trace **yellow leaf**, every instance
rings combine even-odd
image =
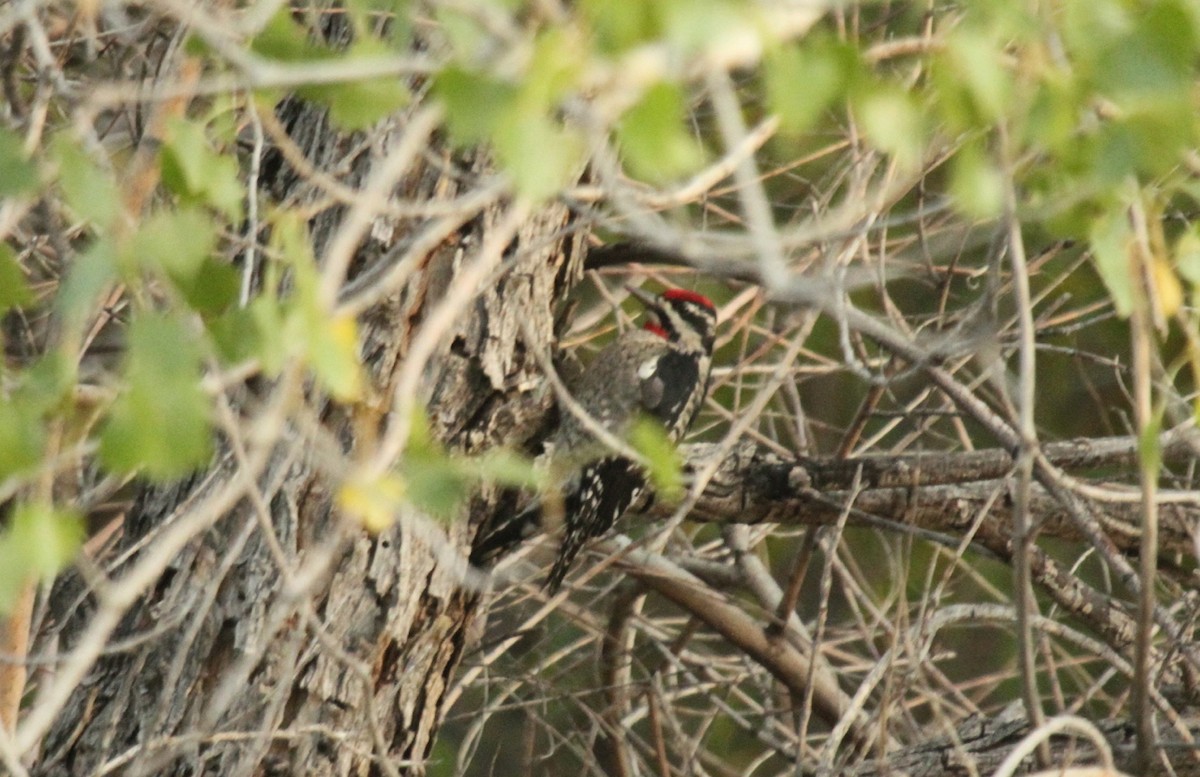
[[[1155,255],[1150,264],[1152,291],[1156,296],[1163,315],[1169,317],[1175,314],[1183,304],[1184,298],[1182,285],[1179,278],[1168,261],[1162,257]]]
[[[337,504],[343,512],[358,522],[370,532],[377,533],[388,528],[394,523],[396,513],[402,502],[406,491],[404,481],[400,478],[391,474],[372,479],[352,479],[345,482],[338,491]]]
[[[343,315],[332,319],[315,333],[311,349],[314,370],[321,381],[338,400],[344,402],[353,402],[361,399],[363,390],[363,378],[359,357],[357,326],[354,317]]]

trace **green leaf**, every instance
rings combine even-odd
[[[512,451],[502,448],[495,448],[478,457],[471,458],[464,463],[475,477],[484,482],[527,489],[533,491],[540,487],[544,478],[530,460]]]
[[[503,117],[510,109],[517,95],[517,89],[511,84],[461,68],[452,66],[444,69],[435,77],[433,90],[445,107],[447,124],[452,136],[459,144],[468,145],[490,139]]]
[[[661,15],[664,36],[670,44],[685,54],[691,54],[721,42],[738,38],[745,34],[759,36],[760,32],[754,29],[754,22],[747,12],[748,4],[730,2],[726,0],[657,0],[656,12]]]
[[[213,150],[202,123],[179,117],[169,122],[165,140],[161,150],[162,178],[165,185],[187,202],[212,207],[235,222],[241,218],[243,194],[236,158],[231,155],[222,155]]]
[[[344,402],[357,401],[362,395],[365,381],[359,355],[357,327],[353,317],[343,315],[332,319],[319,315],[308,319],[307,352],[316,377],[323,387],[335,398]]]
[[[300,96],[329,107],[331,119],[340,127],[346,130],[366,129],[409,104],[412,96],[403,81],[398,77],[378,77],[362,80],[307,86],[297,90]],[[348,60],[381,58],[390,54],[386,48],[376,41],[367,39],[356,43],[343,57]]]
[[[59,183],[68,206],[81,218],[103,227],[110,225],[120,212],[121,200],[118,188],[111,173],[99,167],[80,147],[76,142],[60,133],[51,144],[51,156],[57,163]]]
[[[421,16],[415,9],[413,0],[347,0],[344,4],[353,23],[354,37],[361,41],[368,38],[386,43],[397,52],[409,52],[408,44],[412,41],[413,26]],[[381,19],[388,19],[388,24],[381,29],[376,22]]]
[[[48,352],[22,371],[19,383],[12,395],[13,401],[19,405],[26,414],[36,417],[53,411],[71,398],[77,377],[77,362],[59,348]]]
[[[703,163],[704,155],[701,146],[685,129],[686,105],[683,94],[677,86],[663,82],[651,87],[637,104],[628,111],[618,127],[618,139],[632,172],[637,176],[650,181],[660,182],[694,170]]]
[[[1006,185],[1001,172],[978,144],[968,144],[962,148],[954,158],[949,190],[957,205],[965,214],[978,219],[988,219],[996,216],[1002,211]]]
[[[1174,250],[1175,266],[1180,275],[1194,286],[1200,286],[1200,232],[1194,224],[1177,239]]]
[[[24,152],[21,138],[15,133],[6,128],[0,127],[0,198],[9,197],[18,197],[33,193],[38,187],[38,173],[37,168]]]
[[[77,513],[40,503],[17,505],[6,528],[0,535],[0,614],[10,611],[22,589],[29,582],[51,578],[74,559],[85,537],[82,518]]]
[[[470,480],[455,460],[443,455],[414,455],[410,452],[401,465],[408,500],[413,505],[432,516],[446,520],[454,517],[470,491]]]
[[[203,261],[195,275],[186,281],[177,281],[177,285],[185,300],[192,309],[207,317],[215,316],[226,310],[237,302],[240,291],[241,281],[238,271],[233,267],[217,259],[210,257]]]
[[[520,101],[523,110],[535,113],[548,113],[554,110],[558,102],[576,86],[586,63],[586,43],[566,28],[551,28],[540,33],[534,43],[533,53],[520,89]]]
[[[159,270],[180,282],[190,281],[199,271],[203,263],[215,251],[217,239],[215,223],[202,211],[193,207],[184,207],[171,211],[160,211],[150,216],[138,230],[134,237],[131,250],[138,265],[154,270]]]
[[[1134,300],[1132,271],[1129,256],[1131,232],[1124,210],[1110,211],[1093,221],[1089,236],[1094,264],[1112,299],[1117,313],[1122,317],[1128,317],[1133,310]]]
[[[329,106],[330,118],[341,128],[347,130],[367,129],[383,118],[405,107],[411,100],[411,94],[398,78],[375,78],[358,81],[351,81],[327,85],[305,87],[297,91],[302,97]]]
[[[0,399],[0,480],[33,470],[40,462],[45,440],[42,419],[39,408],[26,401],[15,399]]]
[[[294,20],[290,5],[283,5],[271,18],[255,38],[251,41],[250,49],[255,53],[268,58],[286,62],[306,62],[330,56],[329,50],[314,43],[308,31]]]
[[[434,436],[425,413],[419,408],[414,410],[410,424],[405,456],[399,468],[399,473],[403,478],[406,496],[413,505],[433,516],[448,519],[454,516],[469,493],[472,478],[467,465],[448,455],[444,448]]]
[[[768,102],[772,110],[778,114],[783,127],[787,132],[798,133],[808,130],[837,99],[844,97],[859,67],[857,53],[853,47],[821,36],[812,36],[801,43],[782,46],[769,52],[764,62],[764,71]]]
[[[265,373],[272,376],[278,375],[282,369],[286,358],[287,348],[283,310],[277,299],[266,296],[261,296],[250,302],[249,311],[255,325],[253,333],[258,339],[257,347],[253,349],[253,354],[258,357]]]
[[[884,86],[869,90],[857,100],[856,107],[861,124],[867,135],[879,149],[892,155],[898,164],[907,169],[915,169],[921,162],[924,138],[924,124],[916,102],[908,93],[892,86]]]
[[[491,36],[482,23],[479,15],[467,12],[444,3],[436,3],[434,7],[434,15],[439,29],[448,41],[456,59],[463,62],[471,62],[480,58],[481,52],[487,51],[492,44]]]
[[[73,263],[55,301],[57,307],[67,324],[72,329],[81,325],[91,313],[100,295],[108,285],[116,279],[117,253],[109,239],[98,239],[81,251]]]
[[[1038,84],[1026,114],[1021,120],[1019,143],[1047,148],[1057,153],[1070,153],[1076,150],[1079,139],[1076,119],[1080,114],[1087,99],[1081,92],[1078,81],[1059,71],[1045,70]]]
[[[524,116],[518,112],[507,116],[497,129],[494,139],[497,156],[502,166],[511,176],[516,189],[531,200],[539,201],[554,195],[581,172],[585,142],[576,132],[562,126],[547,116]]]
[[[634,426],[629,437],[629,442],[643,457],[657,497],[669,502],[676,501],[682,497],[684,491],[681,470],[682,463],[677,450],[660,424],[648,418],[641,418]]]
[[[951,77],[957,79],[965,88],[977,114],[983,122],[991,123],[998,121],[1004,116],[1011,99],[1011,77],[1002,59],[1000,48],[992,38],[975,30],[964,28],[955,31],[948,39],[945,54]]]
[[[1192,68],[1196,57],[1197,39],[1192,15],[1183,4],[1169,0],[1161,0],[1151,3],[1133,18],[1133,26],[1114,34],[1095,61],[1097,86],[1127,108],[1152,100],[1188,100],[1193,77]]]
[[[262,345],[256,321],[249,307],[244,308],[236,307],[226,310],[206,320],[206,328],[221,361],[226,364],[231,364],[259,356]],[[274,371],[267,370],[263,359],[259,361],[264,364],[263,369],[265,374],[274,374]]]
[[[129,328],[127,357],[125,371],[126,387],[115,403],[101,435],[100,458],[109,469],[122,472],[143,471],[152,479],[166,480],[184,475],[207,462],[212,444],[209,423],[209,402],[201,387],[201,354],[193,335],[180,319],[151,312],[135,317]]]
[[[162,211],[150,216],[135,235],[130,248],[139,267],[162,273],[169,277],[193,309],[208,315],[219,313],[236,300],[240,284],[236,271],[226,263],[213,258],[218,239],[217,226],[206,212],[196,207],[184,206],[172,211]]]
[[[658,36],[661,30],[655,1],[650,0],[582,0],[580,7],[591,27],[598,50],[608,53],[619,53]]]
[[[13,308],[20,307],[26,305],[31,301],[32,297],[20,265],[14,252],[7,244],[0,242],[0,315]]]

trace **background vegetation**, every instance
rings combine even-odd
[[[341,4],[20,1],[0,7],[0,299],[5,357],[0,373],[0,764],[17,773],[441,773],[771,774],[897,768],[982,774],[1020,768],[1112,764],[1143,774],[1197,772],[1196,729],[1196,376],[1200,372],[1197,72],[1200,6],[1186,0],[878,3],[351,0]],[[553,414],[544,356],[589,355],[636,314],[620,283],[695,287],[718,302],[722,325],[711,397],[683,452],[685,488],[592,549],[562,594],[549,599],[538,584],[552,543],[533,544],[486,571],[465,564],[479,527],[511,512],[539,478],[530,462]],[[669,471],[675,459],[649,446],[650,464]]]

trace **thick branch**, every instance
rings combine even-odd
[[[822,525],[835,523],[844,506],[855,471],[861,468],[862,489],[857,493],[850,523],[877,525],[882,520],[933,532],[960,533],[972,526],[983,512],[983,527],[999,534],[1008,534],[1011,517],[1007,478],[1013,461],[1008,451],[999,450],[853,459],[787,459],[747,442],[724,460],[691,514],[695,519],[723,523],[777,523],[787,525]],[[1136,442],[1131,438],[1108,438],[1048,444],[1043,450],[1048,459],[1063,470],[1086,471],[1101,469],[1130,471],[1136,460]],[[1162,504],[1161,550],[1165,552],[1188,551],[1191,547],[1190,527],[1200,518],[1200,503],[1181,501]],[[1038,519],[1039,534],[1073,540],[1084,539],[1067,508],[1038,485],[1031,492],[1031,509]],[[1105,526],[1114,544],[1127,553],[1138,548],[1138,502],[1131,500],[1094,502],[1106,519]],[[697,469],[718,446],[698,443],[685,451],[690,468]],[[1171,439],[1164,446],[1165,463],[1184,461],[1191,453],[1187,444]],[[669,505],[657,509],[669,513]]]
[[[993,773],[1007,755],[1029,731],[1025,720],[1007,721],[992,719],[973,719],[958,729],[953,737],[946,737],[888,754],[888,758],[869,762],[847,769],[843,774],[858,777],[893,774],[906,774],[912,777]],[[1096,724],[1112,750],[1116,768],[1124,773],[1135,773],[1133,730],[1128,721],[1103,721]],[[1100,760],[1095,748],[1080,738],[1057,737],[1051,741],[1052,763],[1057,767],[1081,767],[1098,765]],[[1158,731],[1158,739],[1173,767],[1173,774],[1182,777],[1200,775],[1200,766],[1196,759],[1178,757],[1178,735],[1166,724]],[[1150,775],[1167,774],[1160,758],[1153,765]],[[1188,724],[1193,732],[1200,733],[1200,720]]]

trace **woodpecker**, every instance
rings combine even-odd
[[[629,286],[629,292],[645,306],[648,317],[644,327],[619,336],[595,357],[570,389],[574,399],[592,421],[623,440],[638,417],[648,417],[661,423],[670,441],[677,442],[688,429],[704,402],[709,383],[717,315],[712,301],[697,293],[681,289],[669,289],[657,296]],[[646,489],[646,477],[641,467],[627,457],[614,452],[588,430],[588,424],[564,407],[559,427],[547,446],[550,473],[561,481],[562,530],[559,550],[545,584],[551,594],[558,589],[575,558],[589,540],[605,534]],[[482,540],[473,556],[486,558],[530,533],[531,529],[548,522],[542,499]]]

